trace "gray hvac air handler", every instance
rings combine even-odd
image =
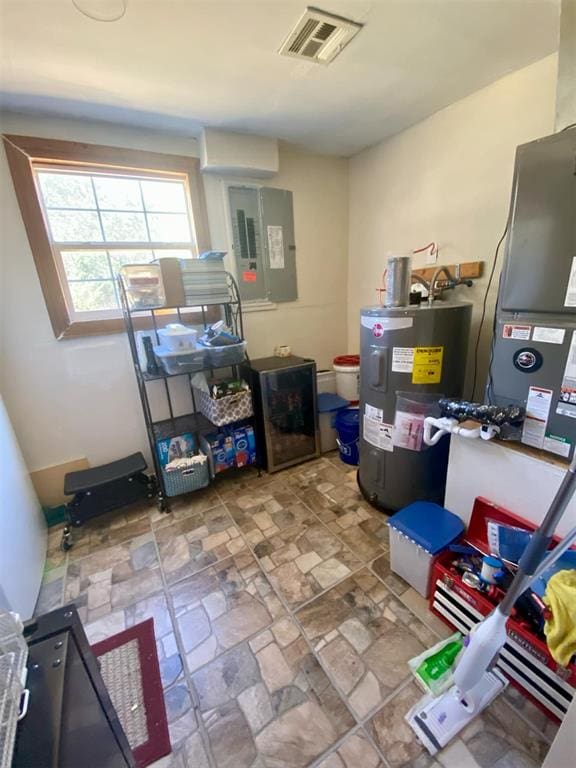
[[[416,393],[462,397],[463,391],[472,306],[465,302],[434,301],[432,305],[425,303],[415,306],[365,308],[361,313],[360,432],[360,458],[358,480],[362,492],[371,503],[385,511],[395,511],[418,499],[443,504],[448,457],[449,440],[442,440],[435,446],[413,450],[393,444],[393,433],[397,404],[397,393]]]

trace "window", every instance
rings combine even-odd
[[[4,141],[18,198],[55,334],[58,338],[123,330],[115,277],[121,265],[131,263],[143,263],[167,256],[190,259],[209,247],[205,207],[197,159],[7,135]]]

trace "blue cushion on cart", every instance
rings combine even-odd
[[[414,502],[393,515],[388,521],[389,525],[414,541],[425,550],[432,554],[438,553],[459,537],[463,532],[465,528],[464,524],[460,518],[446,509],[431,502]]]

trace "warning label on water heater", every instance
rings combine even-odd
[[[392,357],[392,371],[402,373],[412,373],[414,361],[414,348],[406,347],[394,347]]]
[[[436,384],[441,382],[442,374],[443,346],[437,346],[433,347],[415,347],[414,354],[412,374],[412,384]]]

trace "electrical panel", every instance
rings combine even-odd
[[[245,301],[263,299],[278,303],[297,300],[296,248],[295,242],[292,192],[274,188],[259,188],[244,186],[228,186],[235,263],[241,299]]]

